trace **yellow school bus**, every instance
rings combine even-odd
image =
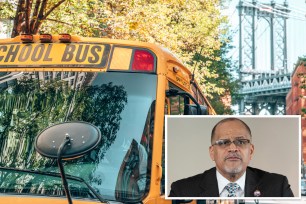
[[[105,203],[169,203],[173,201],[165,200],[164,161],[164,116],[168,114],[195,115],[216,113],[200,90],[198,85],[192,78],[190,71],[172,54],[168,50],[153,44],[139,42],[97,38],[86,38],[65,34],[55,35],[43,34],[41,35],[21,35],[14,38],[0,40],[0,203],[29,204],[53,204],[76,203],[82,204]],[[91,134],[95,136],[94,146],[87,145],[91,139]],[[68,153],[82,149],[82,153]]]

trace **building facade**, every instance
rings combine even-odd
[[[306,60],[299,60],[299,61],[292,73],[292,78],[291,83],[292,87],[290,91],[288,93],[286,97],[286,114],[289,115],[301,115],[302,121],[301,119],[302,147],[302,157],[304,158],[303,163],[305,163],[306,161]],[[302,173],[306,174],[306,170]]]

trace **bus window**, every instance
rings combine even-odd
[[[207,106],[207,104],[206,103],[203,95],[199,89],[198,84],[197,86],[196,82],[195,82],[191,84],[192,94],[196,100],[197,100],[200,105],[204,105]]]
[[[198,94],[199,90],[198,89],[195,85],[194,83],[191,83],[192,96],[198,101],[199,101],[198,98]]]
[[[170,115],[184,115],[184,112],[185,104],[189,104],[189,100],[186,98],[182,96],[178,95],[174,96],[170,96],[168,97],[169,101],[170,111]],[[169,89],[174,89],[179,91],[183,91],[178,87],[171,83],[169,83]]]
[[[139,195],[148,192],[149,188],[150,181],[149,177],[151,173],[151,167],[152,153],[154,122],[155,105],[155,101],[153,101],[149,110],[147,116],[140,142],[137,142],[134,138],[124,158],[119,170],[118,177],[116,185],[116,191],[117,189],[116,198],[119,200],[124,200],[129,198],[131,196],[128,194]]]
[[[94,75],[88,72],[80,73],[86,78],[78,90],[66,83],[71,80],[63,75],[63,79],[45,81],[32,78],[30,72],[21,72],[10,77],[17,82],[4,87],[0,90],[0,136],[3,138],[0,145],[1,151],[0,157],[2,169],[0,173],[3,177],[0,193],[12,192],[10,193],[26,194],[30,191],[32,195],[55,196],[65,196],[61,183],[61,179],[39,174],[19,172],[20,168],[34,169],[43,172],[58,172],[57,163],[50,159],[40,157],[34,150],[34,140],[36,135],[48,126],[65,121],[82,121],[90,123],[98,127],[101,131],[102,141],[98,148],[82,158],[64,162],[66,173],[80,177],[92,185],[107,200],[126,202],[136,202],[141,200],[148,194],[151,171],[152,140],[156,94],[156,75],[146,75],[138,73],[131,74],[127,73],[111,72],[98,73]],[[68,180],[72,197],[92,199],[92,195],[81,183]],[[5,175],[14,175],[14,179],[4,179]],[[44,73],[37,74],[43,76],[47,74],[52,77],[54,73]],[[137,84],[150,84],[147,86],[141,86]],[[65,75],[71,76],[72,72]]]
[[[172,96],[174,97],[169,97],[170,103],[170,115],[183,115],[184,113],[184,98],[181,96]]]

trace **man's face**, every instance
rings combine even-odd
[[[222,147],[217,145],[213,145],[209,148],[211,160],[215,161],[217,170],[226,178],[229,180],[237,180],[245,171],[252,157],[254,150],[253,144],[247,144],[240,147],[235,145],[236,144],[232,143],[226,147]],[[212,141],[212,144],[221,139],[228,139],[233,142],[236,139],[251,139],[249,133],[244,125],[239,121],[233,120],[235,121],[229,121],[222,123],[217,126],[215,130],[215,134]]]

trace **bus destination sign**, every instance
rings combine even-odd
[[[81,43],[31,43],[23,44],[17,43],[19,44],[0,44],[0,68],[15,68],[22,67],[26,68],[37,67],[37,68],[42,67],[73,67],[96,68],[105,68],[110,48],[110,45],[105,44]]]

